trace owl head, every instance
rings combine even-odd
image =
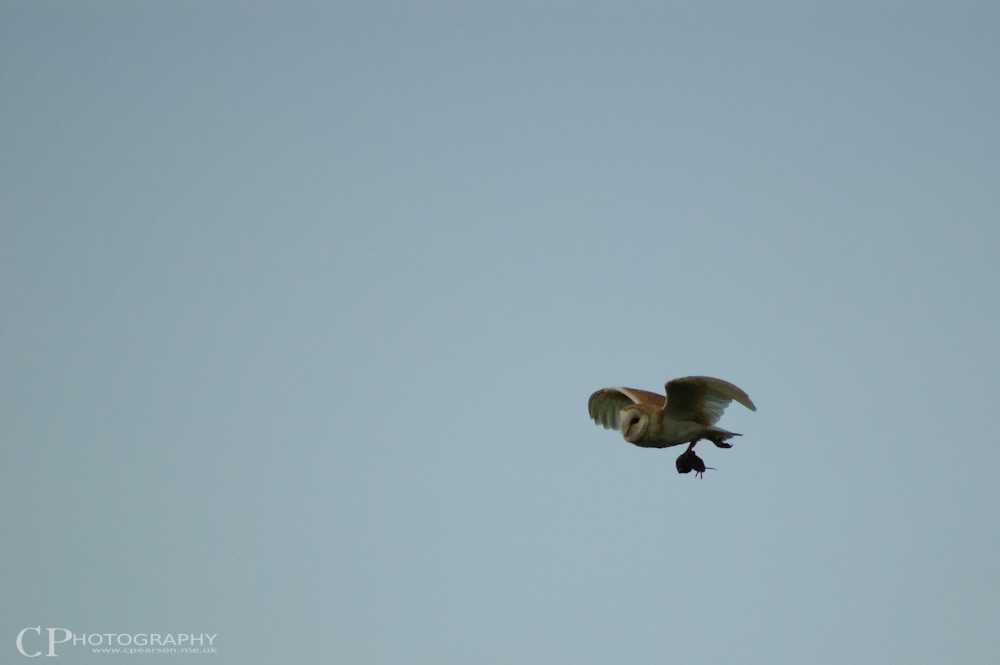
[[[641,406],[642,405],[635,404],[624,407],[620,411],[620,419],[622,435],[625,440],[631,443],[635,443],[643,438],[646,434],[649,428],[650,421],[649,416]]]

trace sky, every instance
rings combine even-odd
[[[133,654],[128,662],[411,664],[601,663],[993,663],[1000,646],[999,441],[986,418],[1000,401],[1000,119],[1000,10],[994,3],[590,2],[3,2],[0,6],[0,502],[0,661],[16,664],[51,647],[62,664],[120,662],[94,648],[211,634],[214,654]],[[674,470],[678,449],[638,449],[588,419],[588,395],[610,385],[660,391],[668,379],[712,375],[743,387],[759,411],[731,405],[719,425],[743,435],[730,450],[698,446],[709,470],[701,480]]]

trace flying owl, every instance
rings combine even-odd
[[[629,388],[606,388],[591,394],[588,403],[589,413],[596,423],[606,428],[620,430],[625,440],[640,447],[663,448],[688,443],[687,451],[678,458],[676,465],[679,473],[687,473],[693,470],[700,478],[708,468],[694,452],[694,446],[701,439],[712,441],[718,448],[731,448],[726,439],[741,435],[716,426],[726,407],[734,400],[755,412],[756,407],[745,392],[733,384],[718,378],[695,376],[675,379],[666,383],[666,396],[646,391]]]

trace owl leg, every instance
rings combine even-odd
[[[741,436],[741,434],[729,432],[722,430],[712,433],[708,436],[704,437],[713,442],[717,447],[727,449],[733,447],[733,444],[726,441],[728,439],[735,436]]]

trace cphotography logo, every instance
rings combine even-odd
[[[67,647],[89,647],[90,651],[96,653],[130,654],[149,653],[218,653],[214,644],[217,634],[193,633],[84,633],[78,634],[68,629],[36,626],[24,628],[17,634],[16,647],[19,653],[26,657],[58,657],[57,644],[61,650]]]

